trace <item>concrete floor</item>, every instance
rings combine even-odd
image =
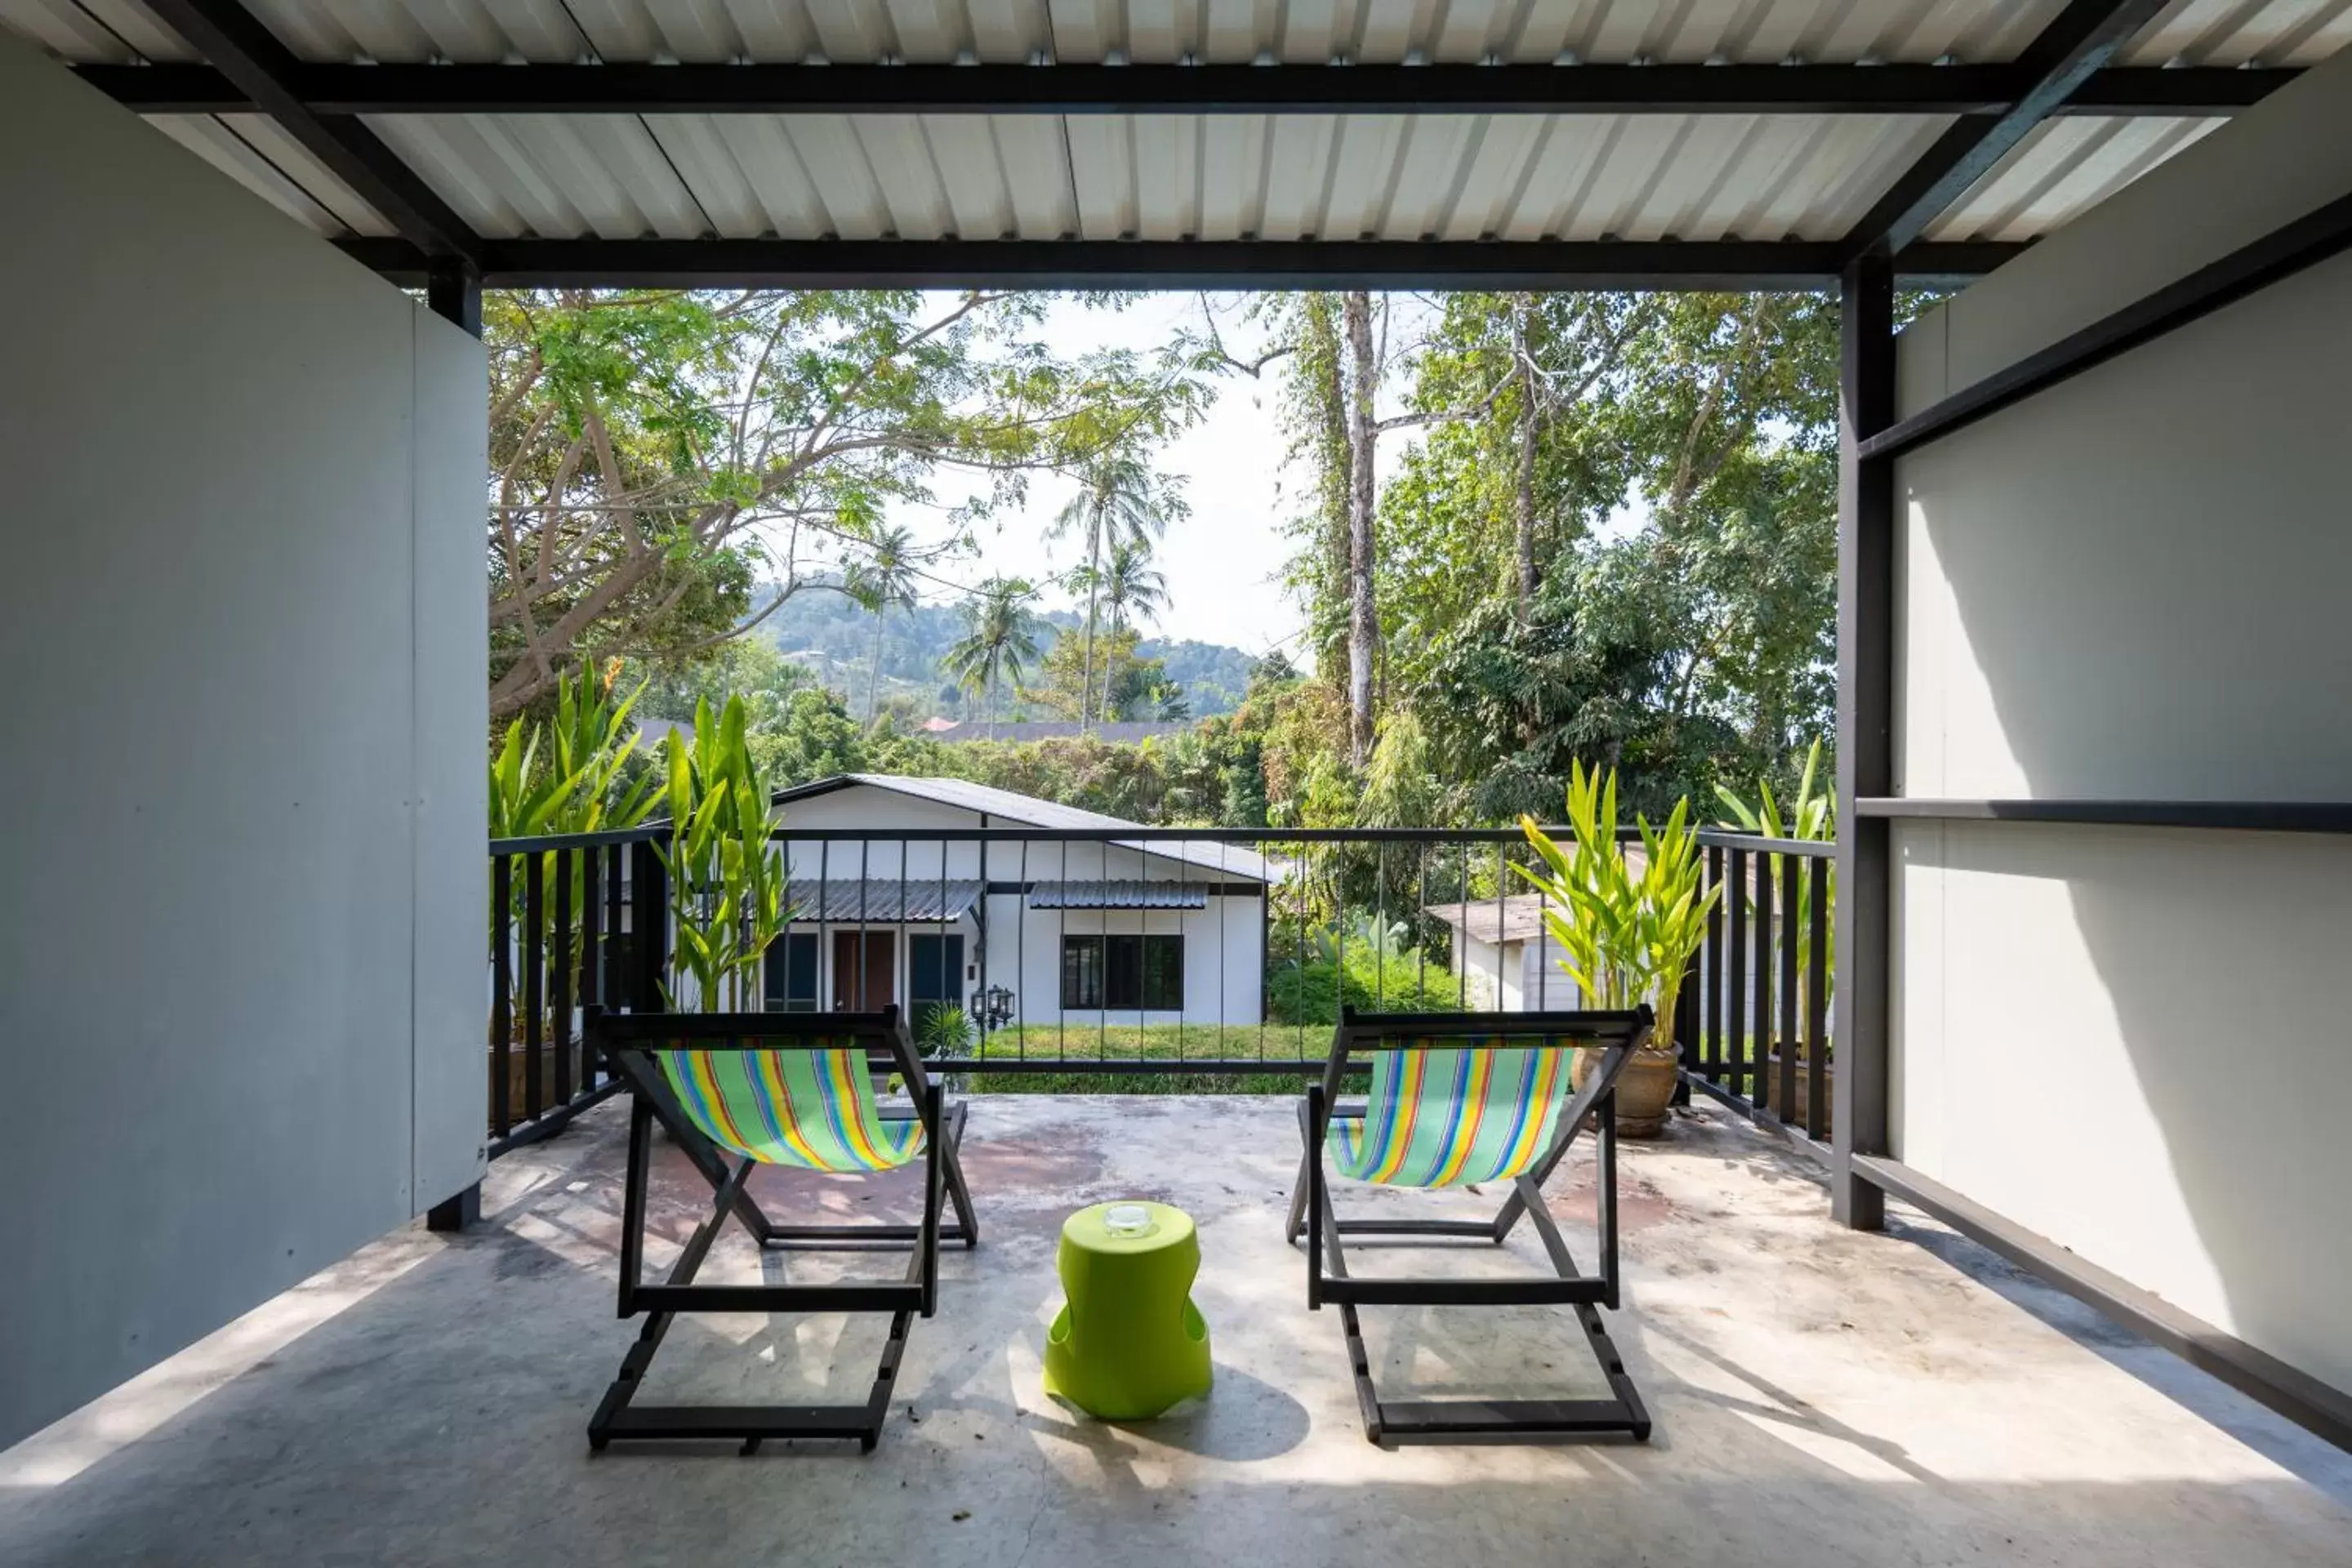
[[[499,1162],[486,1188],[486,1226],[461,1238],[397,1232],[0,1458],[0,1562],[64,1563],[957,1564],[1805,1563],[2352,1564],[2352,1460],[1919,1218],[1874,1237],[1837,1230],[1809,1164],[1725,1114],[1698,1111],[1625,1158],[1629,1304],[1612,1330],[1658,1420],[1651,1447],[1377,1450],[1363,1441],[1335,1313],[1304,1310],[1302,1258],[1279,1236],[1296,1131],[1282,1100],[988,1098],[975,1101],[966,1162],[986,1227],[980,1251],[947,1255],[940,1316],[916,1328],[882,1448],[587,1454],[583,1426],[635,1331],[611,1311],[625,1110],[608,1104],[559,1140]],[[1210,1400],[1158,1423],[1120,1429],[1074,1417],[1037,1389],[1058,1221],[1076,1205],[1128,1194],[1167,1198],[1200,1220],[1206,1261],[1195,1295],[1213,1327],[1218,1382]],[[1390,1393],[1576,1393],[1598,1384],[1562,1312],[1386,1309],[1366,1314]],[[655,1368],[654,1390],[772,1401],[807,1388],[861,1393],[879,1339],[874,1323],[734,1318],[677,1327]],[[769,1212],[901,1213],[912,1193],[902,1174],[869,1182],[761,1173]],[[680,1236],[701,1204],[672,1151],[656,1217]],[[1554,1183],[1572,1245],[1590,1209],[1590,1165],[1574,1160]],[[1341,1191],[1339,1201],[1465,1213],[1481,1200]],[[757,1278],[752,1248],[721,1247],[705,1278]],[[832,1277],[891,1259],[793,1259],[793,1278]]]

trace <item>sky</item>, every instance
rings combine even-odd
[[[1213,401],[1201,422],[1153,455],[1160,471],[1180,479],[1192,514],[1172,526],[1157,551],[1157,564],[1166,578],[1171,604],[1149,635],[1230,645],[1258,656],[1279,645],[1292,653],[1304,618],[1278,581],[1290,544],[1280,530],[1287,512],[1286,484],[1294,491],[1302,477],[1284,472],[1286,440],[1276,418],[1279,373],[1270,368],[1262,378],[1231,375],[1213,386]],[[1076,490],[1075,481],[1050,476],[1033,485],[1025,501],[981,524],[982,555],[940,563],[937,576],[971,583],[998,573],[1043,584],[1076,563],[1077,542],[1045,542],[1045,529]],[[1042,328],[1043,340],[1062,355],[1110,347],[1153,352],[1183,328],[1202,329],[1204,304],[1198,294],[1149,295],[1117,311],[1069,299],[1055,300]],[[1213,302],[1229,351],[1244,358],[1255,353],[1262,335],[1242,317],[1239,301],[1225,297]],[[906,507],[892,514],[922,539],[937,539],[945,530],[939,508]],[[938,486],[940,507],[955,504],[964,494],[951,479]],[[1045,609],[1068,605],[1070,596],[1050,585],[1040,601]],[[933,583],[924,592],[926,601],[952,602],[954,591]]]

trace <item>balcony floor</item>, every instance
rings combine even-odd
[[[983,1219],[983,1247],[945,1255],[940,1316],[916,1327],[881,1449],[587,1453],[583,1426],[635,1332],[611,1312],[625,1107],[608,1103],[562,1137],[498,1163],[485,1188],[486,1226],[457,1239],[405,1228],[0,1457],[0,1555],[12,1563],[793,1564],[1592,1563],[2352,1563],[2352,1460],[1916,1215],[1879,1237],[1836,1229],[1811,1165],[1726,1114],[1701,1110],[1624,1159],[1629,1308],[1612,1325],[1658,1422],[1651,1447],[1374,1449],[1362,1438],[1336,1314],[1304,1309],[1302,1258],[1279,1235],[1297,1138],[1287,1100],[987,1097],[974,1102],[965,1160]],[[1218,1384],[1209,1401],[1161,1422],[1122,1429],[1077,1419],[1038,1392],[1058,1222],[1074,1206],[1125,1194],[1165,1197],[1200,1220],[1206,1262],[1195,1293],[1213,1329]],[[1571,1321],[1559,1311],[1380,1309],[1366,1316],[1389,1392],[1583,1393],[1598,1384]],[[879,1340],[877,1321],[730,1319],[679,1323],[653,1371],[652,1390],[778,1403],[823,1385],[860,1394]],[[911,1194],[903,1173],[869,1182],[761,1173],[769,1212],[898,1213]],[[682,1236],[707,1194],[668,1150],[656,1224]],[[1590,1221],[1590,1163],[1571,1161],[1554,1184],[1572,1246]],[[705,1278],[757,1278],[753,1249],[723,1242]],[[894,1265],[873,1257],[792,1261],[795,1279]],[[1416,1205],[1466,1214],[1481,1200],[1454,1194]],[[1340,1190],[1342,1208],[1416,1199]],[[1456,1253],[1465,1268],[1513,1260]]]

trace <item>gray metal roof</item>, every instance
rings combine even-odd
[[[1024,114],[650,112],[365,115],[365,123],[484,239],[604,237],[1082,239],[1833,239],[1954,121],[1948,114]],[[2063,0],[1259,0],[1194,5],[1156,0],[249,0],[291,53],[309,63],[1280,64],[1975,63],[2010,61],[2060,11]],[[1929,239],[2022,239],[2057,227],[2220,123],[2193,114],[2172,118],[2075,118],[2042,124],[1927,231]],[[2174,0],[2125,47],[2120,60],[2139,67],[2315,64],[2352,39],[2352,7],[2335,0]],[[151,116],[160,127],[322,235],[383,236],[390,224],[265,116],[226,112]],[[185,62],[195,55],[136,0],[0,0],[0,25],[76,63]]]
[[[792,802],[863,785],[989,816],[992,826],[1018,826],[1070,831],[1099,831],[1107,843],[1142,854],[1175,860],[1244,879],[1267,881],[1277,879],[1281,873],[1268,858],[1245,847],[1215,840],[1153,840],[1147,843],[1118,837],[1119,830],[1136,830],[1145,825],[961,779],[857,773],[845,774],[775,792],[775,804],[788,806]]]
[[[971,910],[982,895],[979,880],[872,879],[843,880],[794,879],[788,887],[796,921],[940,922],[957,920]]]
[[[991,722],[981,719],[949,723],[939,721],[920,731],[926,738],[950,742],[990,741],[1021,742],[1090,736],[1109,743],[1129,743],[1181,733],[1189,723],[1150,721],[1118,721],[1088,724],[1074,721],[1034,721]]]
[[[1027,898],[1028,907],[1043,910],[1204,910],[1208,900],[1203,884],[1170,880],[1110,879],[1089,881],[1044,881],[1033,883]]]

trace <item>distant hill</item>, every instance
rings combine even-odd
[[[875,645],[875,618],[836,590],[803,588],[760,626],[784,655],[809,666],[819,679],[858,706],[866,692]],[[894,610],[886,621],[882,656],[883,694],[910,697],[944,716],[961,713],[961,698],[940,666],[946,652],[963,634],[963,621],[952,605],[924,605],[910,613]],[[1196,718],[1228,712],[1240,704],[1255,658],[1236,647],[1190,640],[1144,639],[1138,649],[1142,658],[1164,659],[1170,679],[1183,689]],[[1038,618],[1049,627],[1076,628],[1083,616],[1065,610],[1042,613]],[[1039,637],[1041,649],[1052,641],[1049,630]]]

